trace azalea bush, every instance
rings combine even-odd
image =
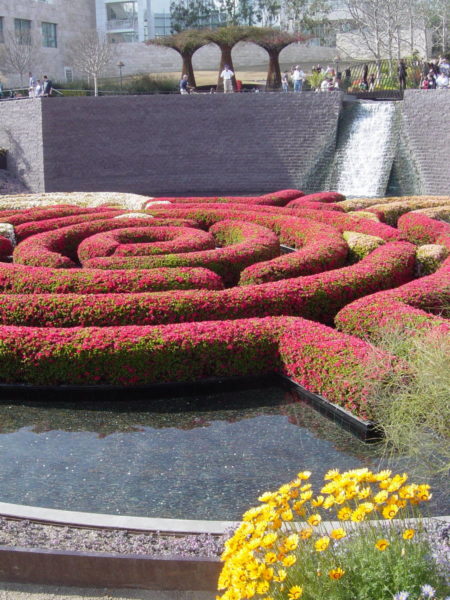
[[[419,505],[431,499],[430,485],[409,483],[407,474],[392,475],[391,470],[374,473],[365,468],[340,473],[337,469],[326,473],[323,484],[316,490],[309,481],[311,473],[307,471],[298,473],[297,477],[274,492],[266,492],[258,499],[262,503],[244,513],[242,523],[226,543],[222,558],[224,565],[218,581],[219,594],[216,598],[222,600],[241,600],[254,598],[260,600],[379,600],[432,598],[436,593],[442,598],[446,591],[444,573],[432,558],[430,544],[425,535],[425,526],[422,520],[410,521],[411,516],[420,516]]]

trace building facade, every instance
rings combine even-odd
[[[37,80],[46,74],[53,80],[71,80],[75,75],[72,63],[71,45],[81,32],[96,29],[94,0],[32,0],[0,0],[0,77],[6,85],[18,86],[28,84],[28,71],[32,72]],[[20,60],[25,70],[22,75],[10,63],[7,55],[12,53],[16,54],[16,61]]]

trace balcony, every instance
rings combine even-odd
[[[128,30],[137,31],[137,18],[128,18],[126,19],[113,19],[107,21],[107,31],[119,31]]]

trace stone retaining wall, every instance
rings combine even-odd
[[[0,145],[8,148],[10,154],[9,169],[20,175],[31,191],[123,191],[149,195],[230,194],[268,192],[284,188],[305,188],[312,191],[325,162],[333,154],[342,94],[312,94],[251,93],[179,96],[174,95],[59,98],[0,102]],[[43,158],[37,155],[42,145]]]

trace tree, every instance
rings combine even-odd
[[[171,25],[172,33],[178,33],[187,29],[196,29],[210,27],[213,21],[220,22],[220,16],[219,11],[213,0],[190,0],[187,2],[184,0],[173,0],[170,5]]]
[[[23,79],[25,74],[32,70],[32,63],[36,58],[38,50],[37,46],[34,42],[30,33],[21,32],[20,34],[12,33],[6,34],[1,56],[1,60],[4,65],[5,71],[18,73],[20,77],[21,85],[24,83]]]
[[[279,61],[279,55],[283,49],[292,43],[305,41],[309,37],[302,34],[294,34],[270,28],[255,28],[251,29],[249,40],[263,48],[269,53],[269,66],[266,84],[267,89],[279,89],[281,86],[281,75]]]
[[[327,0],[284,0],[284,13],[282,21],[282,25],[286,27],[289,23],[289,29],[296,31],[313,33],[314,27],[324,22],[331,10],[331,6]]]
[[[257,0],[256,7],[257,7],[256,16],[256,20],[264,27],[270,27],[277,23],[280,14],[281,6],[280,2],[277,0]]]
[[[186,30],[169,36],[148,40],[146,45],[156,45],[170,48],[178,52],[182,58],[183,63],[182,68],[182,76],[186,74],[190,85],[195,88],[196,84],[192,61],[193,54],[200,48],[210,42],[204,38],[203,32],[196,30]]]
[[[207,41],[217,44],[221,51],[221,55],[217,86],[217,90],[223,90],[223,83],[220,76],[226,63],[234,73],[234,70],[231,52],[233,47],[240,41],[248,39],[250,32],[249,27],[235,26],[222,27],[214,29],[205,30],[204,37]],[[236,85],[235,75],[232,80],[234,89]]]
[[[94,80],[94,95],[98,96],[98,79],[101,74],[106,68],[116,57],[116,49],[114,44],[110,43],[104,34],[100,34],[96,31],[89,31],[77,39],[72,45],[73,61],[74,67],[85,73]]]
[[[449,37],[450,19],[450,0],[435,0],[432,3],[426,0],[418,0],[417,11],[424,22],[425,28],[432,31],[433,43],[433,48],[439,53],[443,55],[449,51],[450,47]]]

